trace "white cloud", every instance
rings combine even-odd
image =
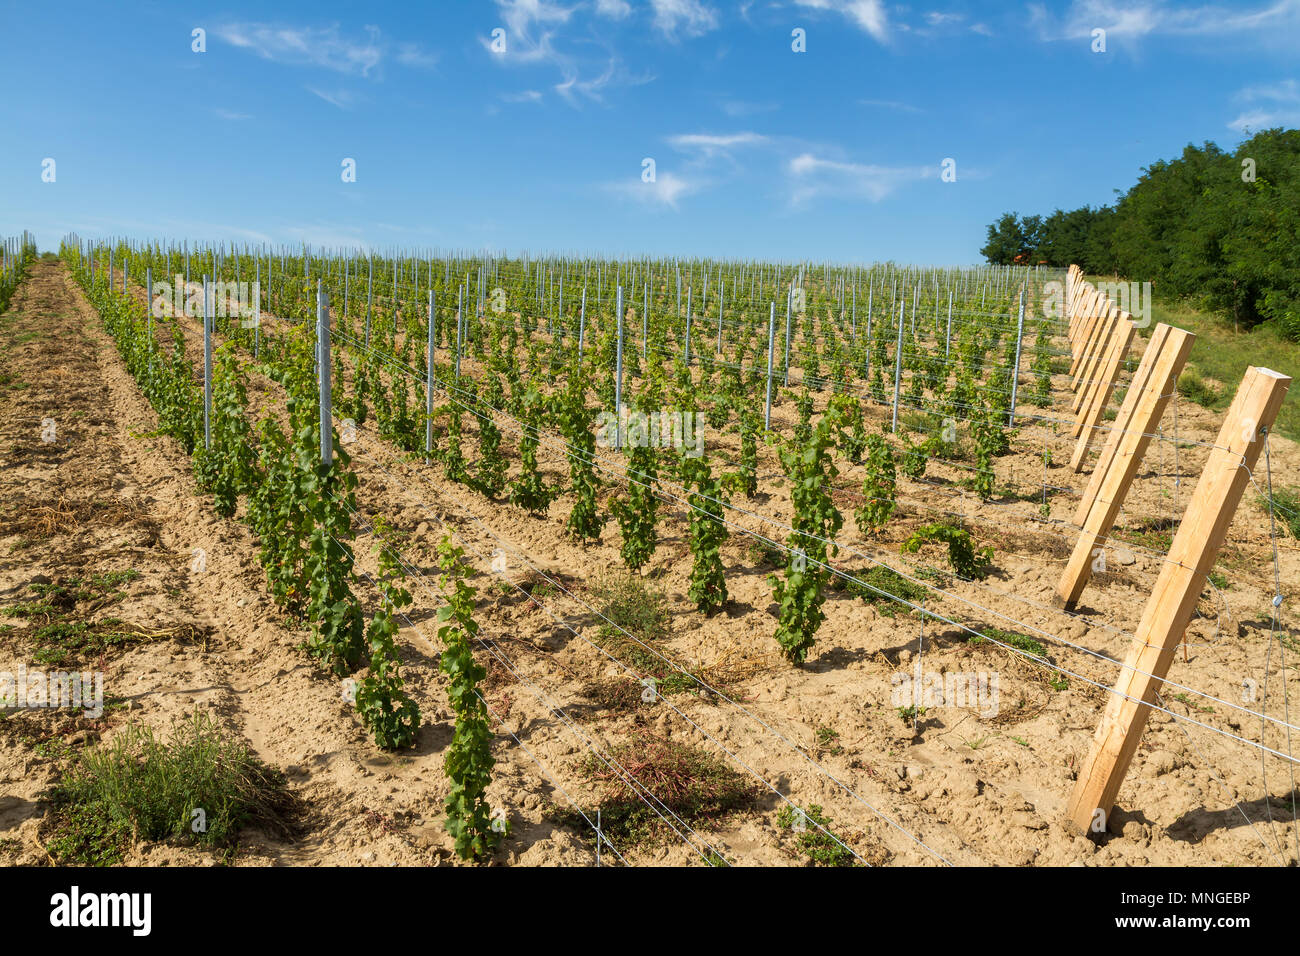
[[[1040,24],[1046,39],[1075,39],[1089,36],[1094,28],[1106,29],[1108,38],[1130,39],[1151,35],[1222,35],[1247,31],[1261,32],[1300,26],[1300,0],[1270,0],[1262,5],[1247,6],[1244,2],[1232,5],[1214,4],[1191,5],[1170,3],[1165,0],[1074,0],[1062,23],[1055,27],[1050,25],[1045,8],[1041,5],[1031,5],[1031,18]]]
[[[1228,128],[1240,133],[1254,132],[1279,126],[1290,127],[1300,127],[1300,85],[1293,78],[1270,85],[1249,87],[1239,92],[1236,98],[1249,106],[1228,124]]]
[[[578,94],[594,102],[601,102],[604,89],[611,85],[622,85],[637,86],[650,82],[654,79],[653,75],[645,74],[638,76],[629,74],[617,57],[610,57],[604,71],[596,77],[583,80],[574,66],[567,66],[563,68],[564,79],[554,86],[554,90],[562,96],[572,105],[578,105]]]
[[[649,0],[654,14],[653,21],[655,27],[667,36],[699,36],[716,28],[719,22],[716,10],[706,6],[699,0]]]
[[[507,28],[507,44],[505,54],[492,54],[504,61],[512,63],[525,63],[550,61],[567,62],[566,58],[553,47],[554,27],[567,23],[576,9],[543,0],[495,0]],[[490,51],[493,40],[489,37],[481,41]]]
[[[623,19],[630,15],[632,11],[631,5],[625,0],[596,0],[596,14],[614,19]]]
[[[791,203],[797,205],[822,196],[865,199],[874,202],[881,201],[906,183],[937,176],[937,167],[892,167],[844,162],[821,158],[805,152],[788,161],[787,172],[792,182]]]
[[[344,37],[337,24],[324,27],[290,27],[257,22],[224,24],[215,28],[216,37],[238,48],[252,52],[266,60],[293,65],[311,65],[347,74],[369,76],[382,62],[388,50],[378,27],[366,26],[362,36]],[[399,56],[408,60],[417,55],[423,56],[415,45],[405,44]]]
[[[250,114],[242,113],[221,108],[219,108],[214,111],[219,118],[231,121],[239,121],[253,118]]]
[[[768,143],[768,138],[760,134],[749,131],[722,135],[706,134],[680,134],[668,137],[668,141],[673,147],[682,151],[697,153],[703,160],[711,159],[717,156],[729,156],[731,150],[741,147],[762,145]]]
[[[345,110],[350,109],[357,99],[353,94],[345,90],[339,90],[331,92],[308,86],[307,91],[336,107]]]
[[[1238,95],[1239,99],[1250,100],[1263,99],[1284,102],[1300,102],[1300,86],[1295,79],[1287,79],[1276,84],[1261,86],[1249,87],[1241,91]]]
[[[409,43],[403,43],[398,45],[396,58],[398,62],[404,66],[427,69],[434,67],[438,63],[438,58],[435,54],[425,51],[415,44]]]
[[[721,110],[730,117],[739,118],[760,113],[773,111],[779,108],[779,104],[751,102],[740,100],[724,100],[719,105]]]
[[[634,182],[608,184],[606,188],[623,196],[648,205],[669,207],[678,210],[678,200],[700,190],[704,184],[697,181],[688,181],[669,171],[657,172],[655,182],[643,182],[639,178]]]
[[[514,93],[508,93],[500,95],[502,100],[509,103],[533,103],[540,102],[544,95],[539,91],[530,89]]]
[[[880,42],[886,42],[889,37],[889,26],[883,0],[795,0],[799,6],[838,13],[846,17],[859,28]]]
[[[602,67],[597,60],[583,62],[555,46],[558,30],[570,21],[578,7],[566,7],[548,0],[495,0],[507,30],[505,53],[492,52],[493,39],[489,36],[481,41],[492,59],[507,66],[550,64],[557,68],[561,78],[552,88],[571,105],[578,106],[583,100],[600,101],[603,88],[613,84],[636,85],[650,81],[654,77],[629,75],[616,55],[608,54]],[[604,16],[620,19],[632,11],[626,0],[599,0],[596,11]],[[595,69],[603,69],[598,75],[590,76]]]
[[[899,101],[872,99],[863,99],[858,102],[864,106],[884,108],[900,112],[913,113],[919,113],[924,112],[919,107],[903,102]]]

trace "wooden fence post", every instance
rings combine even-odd
[[[1122,363],[1130,348],[1136,329],[1135,324],[1121,313],[1104,365],[1100,366],[1096,380],[1088,390],[1072,429],[1072,437],[1079,438],[1070,464],[1075,473],[1079,472],[1093,432],[1103,419],[1106,406],[1112,396]]]
[[[1100,307],[1099,298],[1095,290],[1088,290],[1080,306],[1079,317],[1072,345],[1074,354],[1068,373],[1073,376],[1077,370],[1078,364],[1100,314]]]
[[[1106,313],[1072,384],[1075,390],[1071,402],[1071,412],[1077,414],[1085,396],[1094,383],[1102,362],[1119,327],[1118,311],[1109,300],[1106,305]]]
[[[1131,382],[1127,396],[1102,451],[1087,488],[1082,497],[1074,521],[1082,530],[1059,583],[1055,599],[1057,606],[1072,610],[1089,581],[1096,547],[1108,536],[1155,430],[1170,399],[1174,385],[1195,339],[1192,333],[1162,323],[1157,325]]]
[[[1071,390],[1077,392],[1084,368],[1095,347],[1098,340],[1105,330],[1110,311],[1109,301],[1097,296],[1094,300],[1088,323],[1082,335],[1079,352],[1070,370],[1071,380]]]
[[[1109,399],[1110,392],[1118,381],[1119,374],[1137,331],[1137,326],[1127,312],[1119,311],[1108,345],[1104,353],[1098,356],[1095,378],[1083,389],[1083,397],[1072,432],[1076,437],[1082,429],[1083,423],[1090,419],[1099,398],[1103,406]]]
[[[1087,310],[1091,301],[1093,289],[1090,283],[1080,281],[1076,283],[1070,311],[1071,320],[1068,329],[1068,333],[1072,349],[1077,353],[1081,328],[1087,316]]]
[[[1083,832],[1103,831],[1155,700],[1218,553],[1246,485],[1292,379],[1265,367],[1248,368],[1187,508],[1137,628],[1124,665],[1095,734],[1091,751],[1079,772],[1067,811],[1070,821]]]

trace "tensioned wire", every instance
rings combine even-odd
[[[605,836],[572,796],[559,781],[551,769],[545,765],[517,734],[506,725],[504,718],[499,717],[476,686],[474,693],[483,704],[486,711],[501,730],[509,736],[534,762],[553,786],[568,800],[575,810],[609,847],[624,865],[628,865],[626,860],[611,840]],[[428,646],[436,650],[437,645],[429,640],[405,612],[395,608],[388,609],[394,611],[413,629]],[[359,571],[377,588],[377,583],[370,573],[363,570]],[[331,533],[330,539],[343,546]],[[505,662],[503,666],[510,667]]]
[[[1245,741],[1245,743],[1252,743],[1252,741]],[[1173,716],[1176,718],[1179,716],[1176,714]],[[957,622],[952,622],[955,623]],[[1195,722],[1198,723],[1200,722]],[[1229,736],[1231,736],[1230,734]],[[1213,728],[1212,729],[1213,731]]]
[[[553,714],[608,768],[676,833],[683,842],[707,860],[707,855],[665,815],[664,811],[685,828],[692,836],[698,837],[707,849],[720,857],[720,853],[664,803],[647,787],[611,755],[603,753],[594,740],[583,731],[580,725],[567,714],[552,697],[531,681],[519,674],[506,657],[495,649],[480,636],[476,641],[515,676],[517,681],[527,684],[539,701]],[[421,573],[410,565],[399,551],[388,542],[384,541],[383,545],[398,561],[407,573],[416,573],[421,586],[431,591],[439,603],[443,600],[442,596],[432,591]],[[436,649],[437,645],[429,641],[404,612],[398,612],[429,646]],[[360,514],[334,495],[329,494],[333,500],[347,509],[354,518],[361,518]],[[346,546],[331,534],[330,538],[342,548]],[[476,687],[475,694],[487,705],[486,701]],[[360,572],[374,583],[374,579],[367,571]],[[579,807],[579,811],[587,822],[592,822]],[[653,798],[654,803],[647,799],[646,794]],[[550,702],[542,700],[544,695]],[[593,829],[600,832],[593,824]]]
[[[1201,755],[1203,760],[1206,760],[1209,771],[1215,779],[1219,784],[1225,791],[1231,799],[1231,794],[1228,789],[1212,766],[1208,766],[1208,761],[1203,752],[1195,743],[1187,732],[1186,728],[1179,724],[1180,728],[1183,732],[1185,736],[1187,736],[1189,740]],[[1265,850],[1270,852],[1266,842],[1264,841],[1262,836],[1255,827],[1253,821],[1246,815],[1244,809],[1240,805],[1239,801],[1233,800],[1238,810],[1246,821],[1251,827],[1253,832],[1255,832],[1258,837],[1260,837],[1261,841],[1265,843]],[[575,601],[582,604],[592,610],[596,610],[590,608],[590,606],[585,604],[585,602],[582,602],[573,595],[566,589],[562,585],[550,578],[542,572],[529,562],[528,562],[541,576],[560,589],[565,591],[565,593],[570,595]],[[642,643],[642,646],[656,654],[656,655],[661,657],[665,662],[670,664],[671,666],[677,667],[673,662],[669,661],[665,658],[662,657],[662,655],[658,655],[656,651],[639,641],[634,635],[628,635],[639,642],[637,643]],[[1176,718],[1179,716],[1175,714],[1163,706],[1163,699],[1161,705],[1155,708],[1156,709],[1162,710],[1167,713]],[[499,536],[492,532],[484,526],[483,526],[481,522],[478,522],[482,528],[483,527],[485,531],[486,529],[490,535],[491,534],[498,540],[508,544],[508,542],[504,542]],[[992,643],[998,644],[1002,646],[1008,650],[1014,651],[1017,649],[1011,648],[999,641],[993,640]],[[466,511],[466,513],[471,514],[475,521],[478,521],[477,517],[472,515],[468,510],[462,506],[462,510]],[[922,607],[921,611],[924,619],[925,612],[926,613]],[[396,480],[396,476],[392,475],[390,471],[388,474]],[[516,553],[520,553],[517,550],[512,547],[512,550],[516,551]],[[1190,722],[1200,724],[1200,722],[1196,721],[1192,721]],[[697,682],[704,683],[697,678],[696,678]],[[1215,728],[1209,728],[1207,729],[1215,730]],[[1203,724],[1200,726],[1209,726]],[[427,505],[423,506],[427,509]],[[695,674],[690,676],[695,677]],[[624,630],[621,627],[620,630]],[[628,633],[625,630],[624,633]],[[1076,674],[1071,676],[1077,676]],[[718,693],[715,690],[714,693]],[[1226,736],[1232,736],[1231,734]],[[598,611],[596,613],[600,614]],[[609,621],[607,618],[605,620]],[[458,505],[460,504],[458,501]],[[1069,673],[1068,671],[1065,673]],[[1276,855],[1274,858],[1276,859]],[[835,569],[830,569],[833,570]],[[709,685],[704,685],[707,686]],[[723,695],[718,695],[721,696]],[[1239,739],[1241,738],[1236,738]]]
[[[1073,643],[1064,638],[1022,621],[979,604],[966,597],[944,590],[924,581],[905,575],[900,575],[911,582],[941,595],[953,597],[978,609],[1008,622],[1033,631],[1041,636],[1109,663],[1115,663],[1132,669],[1138,673],[1153,677],[1137,668],[1100,653]],[[587,458],[585,452],[570,445],[561,439],[557,441],[543,434],[540,429],[524,424],[508,413],[482,402],[475,397],[476,401],[495,411],[512,423],[516,430],[522,431],[523,428],[527,428],[538,436],[539,441],[544,445],[552,445],[559,444],[561,448],[565,449],[564,454]],[[1191,687],[1179,684],[1166,678],[1163,683],[1197,695],[1254,716],[1260,716],[1256,712]],[[788,526],[765,516],[726,502],[704,496],[710,500],[724,507],[747,515],[767,524],[771,524],[794,535],[794,530]],[[885,595],[899,602],[920,610],[917,606],[897,596],[870,585],[829,565],[823,566],[840,576]],[[843,545],[833,540],[819,539],[830,545],[844,550],[852,554],[866,558],[874,564],[881,564],[886,567],[890,567],[878,559],[857,550],[847,545]],[[450,394],[453,390],[464,391],[449,383],[435,378],[435,381],[442,385],[456,402],[472,414],[480,417],[484,417],[480,412]],[[761,538],[778,547],[792,551],[784,545],[744,528],[722,519],[723,523],[735,528],[745,534]],[[599,455],[591,459],[591,464],[596,467],[626,481],[634,481],[626,473],[621,475],[604,466]],[[661,492],[655,491],[660,500],[667,501],[669,497],[678,504],[684,504],[689,509],[704,512],[688,502],[673,495],[666,497]],[[1079,676],[1081,680],[1115,693],[1114,688],[1107,687],[1089,679]],[[1015,652],[1060,670],[1061,668],[1020,651]],[[1041,609],[1066,614],[1065,616],[1078,617],[1044,605],[1038,605]],[[660,486],[667,485],[685,493],[685,489],[678,485],[674,485],[661,481],[656,481]],[[948,622],[974,633],[979,633],[955,621]],[[1006,596],[1015,598],[1023,603],[1031,603],[1018,595],[1006,594]],[[941,615],[934,614],[934,612],[925,612],[941,620],[949,620]],[[1236,738],[1254,746],[1263,746],[1241,738]],[[1268,751],[1292,760],[1289,756],[1276,751]],[[1236,736],[1210,727],[1215,731],[1231,737]],[[1195,723],[1201,723],[1190,718],[1181,718],[1181,715],[1172,715],[1178,718],[1190,720]],[[803,533],[806,537],[815,538],[820,537],[807,533]],[[987,589],[993,590],[990,585],[981,585]],[[1165,557],[1166,562],[1178,564]],[[1132,637],[1129,632],[1119,631],[1122,633]],[[345,333],[335,333],[341,336]],[[1267,718],[1272,721],[1276,718]]]
[[[567,629],[577,637],[594,648],[602,653],[629,673],[635,674],[635,670],[613,655],[589,641],[566,621],[560,618],[533,595],[516,582],[502,572],[494,572],[501,574],[512,586],[526,597],[531,602],[540,609],[545,611],[559,624]],[[576,721],[573,721],[564,711],[557,701],[547,693],[539,688],[519,672],[499,648],[494,645],[490,645],[484,639],[480,637],[479,642],[486,650],[503,663],[510,671],[515,676],[536,689],[537,693],[545,696],[551,702],[547,704],[549,710],[561,718],[567,725],[570,724],[575,727],[579,726]],[[737,756],[710,735],[684,714],[662,695],[658,694],[656,690],[657,699],[664,701],[672,709],[680,716],[698,730],[707,738],[712,742],[716,744],[735,761],[747,770],[757,779],[788,804],[797,810],[800,809],[783,793],[763,777],[756,772]],[[458,533],[445,521],[426,503],[407,492],[404,492],[410,497],[423,509],[426,514],[430,516],[442,526],[447,534],[454,536],[471,548],[480,559],[486,557],[470,541],[461,534]],[[390,545],[385,544],[390,552],[394,554],[405,570],[410,574],[414,575],[419,581],[421,585],[434,594],[435,600],[442,601],[441,596],[433,592],[432,588],[428,584],[424,574],[417,568],[412,565],[394,548]],[[643,789],[653,797],[655,797],[655,802],[659,804],[685,827],[698,837],[698,834],[692,828],[678,817],[677,814],[660,801],[654,794],[624,768],[619,765],[623,772],[630,776]],[[534,570],[538,575],[573,597],[570,592],[557,582],[550,578],[542,572],[517,550],[511,546],[513,551],[523,557],[524,563]],[[837,842],[861,861],[865,863],[860,856],[849,847],[844,844],[828,830],[818,824],[809,817],[809,821],[815,824],[826,833],[826,835]],[[390,472],[379,462],[366,456],[369,461],[378,467],[388,475],[396,480],[396,477]],[[701,838],[710,851],[720,856],[723,855]],[[355,510],[348,508],[354,516],[359,518],[361,517]],[[588,746],[594,749],[595,745],[589,738],[585,738],[588,740]],[[599,615],[609,623],[616,627],[608,618],[604,618],[604,615]],[[609,765],[609,761],[601,756],[602,761]],[[642,800],[648,803],[643,795],[638,794]],[[656,809],[656,813],[663,817],[662,813]],[[708,858],[706,854],[700,854],[707,860]],[[684,842],[690,842],[683,835]],[[494,535],[498,541],[503,540]],[[692,848],[698,850],[698,848],[692,845]],[[476,518],[470,513],[471,518]],[[493,534],[489,530],[488,534]],[[541,698],[539,695],[539,702]]]
[[[693,680],[704,690],[733,706],[791,748],[813,767],[885,822],[898,829],[919,845],[947,863],[945,859],[904,828],[863,799],[781,733],[724,693],[690,672],[574,594],[532,562],[524,552],[484,525],[481,519],[460,502],[456,505],[488,535],[511,550],[537,575],[565,594],[576,603],[591,612],[677,672]],[[769,789],[796,810],[800,809],[782,792],[668,700],[663,694],[657,696],[687,722],[741,765]],[[606,649],[592,642],[567,622],[560,618],[529,594],[530,600],[547,611],[555,620],[581,640],[635,676],[636,671]],[[450,531],[455,534],[425,502],[411,494],[403,483],[398,481],[405,493]],[[397,477],[374,458],[364,457],[396,481]]]

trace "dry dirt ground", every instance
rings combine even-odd
[[[869,864],[1250,865],[1294,860],[1289,767],[1251,744],[1287,751],[1286,736],[1254,714],[1282,718],[1283,695],[1300,691],[1276,641],[1269,656],[1273,564],[1266,512],[1248,490],[1218,565],[1227,587],[1207,594],[1171,670],[1162,712],[1153,713],[1105,836],[1076,836],[1061,815],[1117,670],[1168,542],[1161,520],[1181,512],[1220,423],[1212,413],[1182,402],[1175,442],[1154,442],[1119,523],[1127,538],[1070,616],[1051,607],[1051,597],[1073,539],[1067,524],[1088,475],[1068,475],[1069,437],[1045,423],[1025,423],[996,469],[1008,493],[984,504],[960,486],[962,470],[935,462],[923,483],[900,478],[900,510],[882,539],[861,538],[849,516],[863,472],[846,465],[837,484],[846,521],[836,565],[859,574],[879,556],[899,568],[898,545],[914,528],[945,513],[960,515],[994,553],[995,574],[982,583],[947,580],[939,552],[923,551],[911,568],[935,567],[947,593],[930,592],[925,606],[948,618],[1035,635],[1059,670],[1045,668],[990,644],[969,644],[964,629],[834,591],[807,667],[794,669],[775,654],[771,567],[736,533],[724,548],[731,605],[706,619],[685,598],[690,565],[681,507],[673,508],[646,578],[670,599],[671,633],[655,647],[725,694],[686,692],[645,699],[622,659],[601,648],[592,584],[621,569],[616,526],[586,548],[563,535],[568,497],[537,519],[443,479],[441,467],[409,459],[365,427],[349,447],[358,476],[359,530],[380,513],[408,536],[415,605],[401,634],[405,678],[426,719],[416,749],[390,756],[368,739],[335,679],[315,670],[301,649],[307,632],[288,628],[266,594],[253,536],[239,520],[222,520],[195,490],[189,458],[165,435],[94,314],[60,263],[39,262],[0,323],[0,595],[6,607],[32,599],[31,585],[73,579],[109,581],[76,615],[120,635],[107,652],[82,666],[103,669],[110,706],[101,720],[42,710],[8,712],[0,723],[0,861],[42,863],[42,796],[75,750],[109,738],[130,720],[165,729],[173,718],[203,707],[286,775],[309,811],[303,835],[290,841],[247,830],[231,856],[171,844],[137,845],[129,862],[145,864],[432,864],[454,860],[442,824],[443,754],[452,734],[431,616],[439,603],[432,550],[446,528],[455,532],[476,567],[497,764],[489,796],[512,824],[495,863],[586,866],[596,860],[591,828],[571,823],[576,807],[593,816],[600,794],[579,768],[585,757],[646,736],[687,742],[723,757],[761,791],[753,809],[697,827],[676,820],[660,840],[604,848],[602,862],[701,864],[712,851],[737,864],[807,865],[797,834],[777,820],[785,801],[820,806],[842,840]],[[916,726],[900,717],[893,693],[897,674],[921,671],[998,675],[997,714],[970,705],[930,707]],[[762,448],[760,493],[736,524],[780,539],[791,508],[773,450]],[[0,635],[0,668],[36,667],[37,622],[5,617]],[[1273,479],[1294,485],[1300,462],[1294,443],[1272,438]],[[1300,565],[1294,539],[1279,538],[1282,591],[1292,593]],[[254,373],[250,391],[256,409],[275,410],[278,388]],[[710,453],[734,461],[735,434],[710,437]],[[373,573],[372,540],[358,535],[359,569]],[[544,464],[556,476],[565,468],[555,445],[543,446]],[[1040,513],[1042,485],[1053,486],[1047,520]],[[189,324],[190,357],[198,358],[196,323]],[[54,419],[55,440],[43,440],[43,420]]]

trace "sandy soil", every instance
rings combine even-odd
[[[580,759],[646,732],[701,745],[762,783],[757,809],[654,845],[614,847],[629,863],[698,864],[709,847],[739,864],[799,865],[807,862],[776,817],[785,800],[822,806],[839,834],[865,862],[903,864],[1264,865],[1293,857],[1286,762],[1268,757],[1266,788],[1256,741],[1286,751],[1284,735],[1239,708],[1282,716],[1282,687],[1300,693],[1275,644],[1266,674],[1273,573],[1267,516],[1252,492],[1243,500],[1218,566],[1230,586],[1207,596],[1169,675],[1165,707],[1206,727],[1154,712],[1111,819],[1114,832],[1093,840],[1073,834],[1060,818],[1118,665],[1156,575],[1164,546],[1149,521],[1180,513],[1208,450],[1155,443],[1119,521],[1130,533],[1072,615],[1051,608],[1051,597],[1073,539],[1067,523],[1088,476],[1068,474],[1069,437],[1039,423],[1022,426],[997,475],[1016,492],[983,504],[959,485],[963,470],[934,462],[923,484],[900,478],[900,511],[882,539],[862,539],[849,516],[862,471],[846,464],[836,485],[846,522],[836,566],[858,573],[880,558],[901,569],[897,546],[913,528],[943,512],[964,516],[980,543],[995,547],[995,574],[983,583],[946,580],[925,606],[957,621],[1035,634],[1068,678],[988,644],[969,645],[964,630],[833,593],[808,666],[796,669],[777,658],[769,567],[735,534],[724,549],[731,605],[713,618],[699,615],[685,599],[690,564],[680,507],[661,529],[662,543],[646,575],[671,598],[673,631],[660,650],[725,690],[725,696],[682,693],[644,703],[628,670],[598,647],[591,584],[622,566],[612,522],[597,545],[577,545],[561,531],[572,500],[562,497],[541,520],[444,480],[440,466],[409,460],[364,427],[351,447],[363,515],[382,514],[410,536],[415,606],[402,636],[406,680],[427,721],[413,752],[387,756],[368,739],[334,679],[314,671],[300,648],[306,632],[287,629],[265,592],[254,539],[242,523],[219,519],[195,489],[188,459],[170,439],[152,434],[158,422],[63,266],[41,262],[0,324],[0,451],[0,600],[29,600],[31,582],[130,569],[140,572],[107,612],[154,635],[127,643],[103,660],[107,695],[119,702],[98,722],[47,711],[12,713],[0,722],[0,861],[41,863],[41,794],[58,774],[57,740],[76,748],[110,736],[129,719],[160,727],[196,706],[208,709],[288,777],[311,811],[306,835],[292,842],[246,832],[236,864],[429,864],[453,860],[441,822],[442,754],[451,732],[430,617],[438,604],[431,557],[445,526],[454,530],[474,558],[489,678],[484,691],[498,728],[492,802],[506,811],[513,830],[496,857],[500,863],[588,865],[595,859],[591,830],[558,823],[558,810],[594,811],[599,795],[577,770]],[[972,707],[930,707],[916,728],[901,719],[891,698],[894,676],[919,666],[926,672],[997,673],[1000,699],[996,716]],[[761,495],[735,504],[787,525],[791,504],[772,450],[763,448]],[[1178,408],[1178,440],[1209,444],[1218,430],[1217,416],[1183,401]],[[145,845],[131,862],[186,865],[215,859],[190,847]],[[0,668],[32,663],[30,629],[0,632]],[[1271,439],[1274,482],[1295,483],[1300,457],[1293,442]],[[1300,565],[1293,539],[1279,544],[1282,590],[1291,593]],[[711,454],[735,460],[735,433],[709,436]],[[253,403],[275,409],[276,386],[254,376]],[[741,514],[736,524],[781,539],[779,526]],[[357,541],[360,569],[374,570],[368,536]],[[1039,514],[1043,484],[1070,489],[1050,495],[1050,519]],[[925,550],[911,566],[944,568],[940,555]],[[41,419],[58,423],[58,441],[41,441]],[[1248,679],[1268,701],[1242,702]],[[547,466],[558,476],[564,464],[552,445]],[[201,547],[207,570],[190,570]]]

